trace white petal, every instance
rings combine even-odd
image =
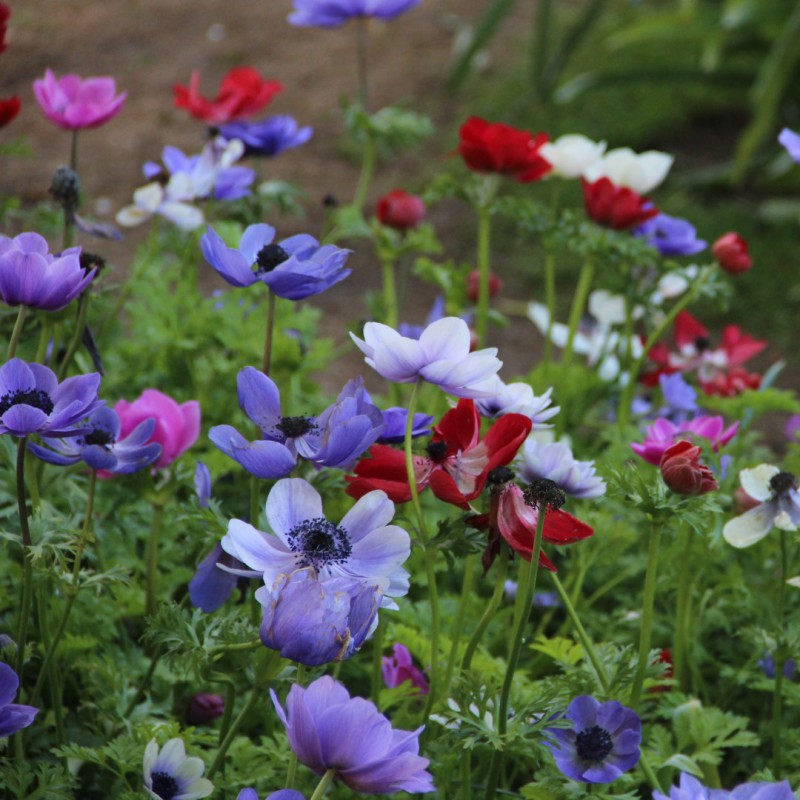
[[[463,358],[470,352],[470,336],[469,327],[465,321],[456,317],[446,317],[429,325],[420,336],[419,344],[427,362],[446,360],[456,361]]]
[[[741,471],[739,475],[741,486],[748,495],[759,502],[764,502],[771,496],[772,492],[770,485],[771,479],[780,472],[779,467],[765,463],[751,469],[745,469]]]
[[[267,518],[273,532],[282,539],[299,524],[306,520],[324,517],[321,498],[318,492],[306,481],[302,479],[291,479],[287,478],[278,481],[269,494],[266,505]]]
[[[775,509],[767,502],[762,504],[729,521],[723,528],[723,536],[728,543],[737,548],[746,548],[758,542],[768,534],[773,526]]]

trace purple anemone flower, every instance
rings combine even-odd
[[[707,242],[697,238],[695,227],[686,220],[661,213],[634,229],[634,235],[643,238],[664,256],[678,256],[693,255],[700,252],[706,248]]]
[[[556,741],[546,743],[552,750],[556,765],[563,774],[574,780],[592,784],[612,782],[637,764],[641,756],[640,747],[642,737],[641,720],[635,712],[616,701],[600,702],[588,695],[583,695],[572,700],[564,716],[573,723],[573,728],[550,729],[549,733]]]
[[[205,463],[198,461],[195,469],[194,478],[194,485],[195,491],[199,504],[202,508],[208,508],[211,497],[212,488],[210,471]]]
[[[598,497],[604,494],[606,490],[605,480],[595,474],[594,461],[584,462],[575,459],[570,448],[566,444],[558,442],[544,443],[530,437],[524,444],[522,453],[521,476],[527,482],[542,479],[554,481],[565,493],[580,499],[589,499]]]
[[[774,679],[776,675],[774,655],[768,651],[764,651],[762,658],[758,660],[758,664],[767,678]],[[784,662],[782,671],[784,677],[791,681],[797,676],[797,660],[788,657]]]
[[[271,793],[265,800],[305,800],[303,794],[298,791],[290,789],[284,789]],[[237,796],[236,800],[260,800],[256,790],[250,787],[241,790]]]
[[[146,747],[143,762],[143,777],[144,789],[153,800],[196,800],[209,796],[213,791],[213,784],[207,779],[202,777],[205,767],[203,761],[197,757],[186,757],[184,742],[179,738],[172,738],[160,749],[155,739],[151,740]]]
[[[687,414],[693,414],[698,411],[697,398],[697,392],[683,377],[680,372],[669,375],[663,374],[659,376],[659,384],[666,406],[659,411],[659,416],[668,418],[678,423],[686,419]]]
[[[262,432],[263,439],[251,442],[230,425],[212,427],[209,437],[217,447],[251,473],[262,479],[273,479],[287,476],[294,468],[298,455],[310,461],[317,467],[327,466],[350,470],[360,456],[374,443],[384,428],[383,413],[372,404],[360,378],[348,382],[334,403],[318,416],[282,416],[278,387],[272,380],[254,367],[247,367],[241,370],[237,378],[239,405]]]
[[[343,25],[352,18],[361,16],[378,18],[387,21],[417,6],[422,0],[294,0],[294,12],[287,18],[291,25],[309,27],[337,27]]]
[[[354,578],[340,577],[319,581],[313,568],[304,568],[287,575],[279,575],[272,587],[262,586],[256,593],[256,598],[263,608],[263,619],[260,631],[261,641],[266,647],[278,651],[285,658],[307,666],[314,666],[347,660],[358,650],[377,625],[377,617],[381,593]]]
[[[795,795],[787,781],[772,783],[755,782],[743,784],[731,790],[713,789],[705,786],[696,778],[686,773],[682,773],[678,785],[670,788],[669,794],[665,795],[658,791],[653,792],[653,800],[795,800]]]
[[[104,404],[97,397],[101,379],[99,374],[93,373],[68,378],[59,384],[55,373],[45,366],[34,363],[29,364],[18,358],[13,358],[0,367],[0,435],[7,433],[20,438],[35,433],[47,437],[76,436],[82,434],[82,428],[76,428],[76,424]]]
[[[96,274],[97,267],[87,272],[81,267],[80,260],[81,247],[69,248],[57,256],[50,254],[47,241],[36,232],[21,234],[13,238],[0,235],[0,300],[11,306],[22,305],[40,310],[51,311],[61,310],[84,291]]]
[[[787,151],[793,160],[800,164],[800,135],[788,128],[784,128],[778,136],[778,141]]]
[[[468,323],[456,317],[446,317],[429,325],[417,340],[405,337],[390,327],[381,323],[369,322],[364,326],[363,340],[351,333],[351,338],[364,354],[366,363],[383,377],[397,383],[411,383],[422,379],[437,386],[447,393],[460,398],[474,399],[493,395],[492,380],[503,364],[496,358],[497,348],[489,348],[470,353],[471,339]]]
[[[313,567],[321,581],[336,577],[356,578],[368,587],[376,587],[383,592],[382,607],[398,608],[391,598],[406,595],[409,585],[409,574],[401,567],[410,555],[410,536],[403,528],[389,524],[394,516],[394,504],[383,491],[372,491],[362,496],[337,525],[324,517],[320,494],[303,479],[284,479],[278,481],[271,490],[266,503],[266,514],[272,533],[262,532],[246,522],[236,519],[230,521],[222,546],[225,551],[240,560],[271,586],[279,577],[307,567]],[[241,572],[250,576],[254,572]]]
[[[209,554],[200,563],[188,587],[189,597],[192,605],[207,613],[213,613],[225,603],[241,578],[240,573],[245,569],[245,565],[237,559],[223,551],[221,544],[217,543]]]
[[[40,709],[31,706],[12,703],[19,689],[19,679],[17,673],[8,665],[0,662],[0,738],[5,738],[32,724]]]
[[[288,693],[285,712],[274,691],[270,691],[276,711],[287,732],[290,744],[298,760],[318,775],[322,775],[329,769],[335,770],[335,779],[354,791],[366,794],[379,794],[399,792],[422,793],[435,791],[432,777],[426,768],[430,762],[419,755],[419,736],[423,728],[412,731],[395,730],[388,719],[370,702],[361,698],[351,698],[344,686],[328,676],[323,676],[304,688],[295,684]]]
[[[249,226],[244,232],[238,249],[228,247],[220,236],[209,226],[200,243],[204,258],[227,282],[236,287],[247,287],[259,281],[267,285],[277,296],[296,301],[321,293],[343,280],[352,272],[344,266],[351,251],[331,245],[320,245],[316,239],[306,234],[299,234],[274,243],[275,229],[267,224],[261,223]]]
[[[423,672],[414,665],[412,655],[405,645],[398,643],[393,646],[392,657],[383,656],[381,664],[381,672],[385,685],[389,688],[394,688],[408,682],[418,690],[415,694],[428,694],[430,689],[428,680]]]
[[[385,425],[383,431],[376,441],[383,444],[396,444],[404,441],[408,417],[408,410],[400,407],[391,407],[383,411],[383,417]],[[415,413],[412,425],[412,438],[416,438],[430,435],[434,417],[421,413]]]
[[[291,115],[274,115],[263,120],[252,122],[241,120],[227,123],[219,126],[219,132],[226,140],[237,139],[243,142],[245,149],[244,156],[272,157],[286,150],[298,147],[308,142],[314,133],[310,126],[299,127],[297,122]]]
[[[44,446],[29,443],[28,448],[34,455],[50,464],[68,466],[83,461],[93,470],[103,470],[118,474],[131,474],[155,462],[161,454],[163,448],[157,443],[148,443],[156,426],[156,420],[151,418],[141,423],[125,438],[119,439],[121,427],[119,418],[113,409],[106,407],[100,407],[91,413],[82,425],[80,435],[67,439],[51,438],[43,435]]]

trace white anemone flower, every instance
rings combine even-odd
[[[564,134],[554,141],[544,144],[538,152],[552,165],[553,169],[549,174],[556,177],[569,178],[578,178],[588,169],[602,158],[606,148],[606,142],[596,142],[581,134]]]
[[[593,182],[605,176],[618,186],[627,187],[641,195],[649,193],[663,182],[675,159],[672,155],[658,151],[649,151],[639,154],[628,148],[618,148],[608,152],[598,161],[589,166],[583,175],[588,181]]]
[[[179,738],[172,738],[160,750],[155,739],[151,740],[144,751],[143,772],[144,787],[150,797],[156,800],[196,800],[209,796],[213,790],[213,784],[207,779],[203,778],[204,764],[200,757],[186,757],[184,742]]]
[[[156,215],[163,216],[182,230],[195,230],[204,224],[204,213],[190,203],[195,197],[192,181],[187,174],[179,173],[172,176],[164,187],[158,182],[153,182],[137,189],[134,193],[134,202],[120,210],[116,216],[117,223],[126,227],[137,226],[151,219]]]
[[[541,395],[536,396],[533,389],[529,384],[522,382],[506,384],[496,375],[491,381],[487,382],[487,387],[494,392],[491,397],[476,399],[475,404],[480,414],[487,418],[497,418],[512,413],[520,414],[529,418],[536,425],[542,425],[559,412],[560,407],[551,407],[552,386]]]
[[[797,481],[791,473],[781,471],[776,465],[761,464],[754,468],[742,470],[739,476],[741,485],[745,492],[754,499],[760,501],[758,505],[726,523],[723,529],[723,536],[728,543],[737,548],[746,548],[763,539],[774,527],[787,531],[796,531],[800,525],[800,495]]]

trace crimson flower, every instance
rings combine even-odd
[[[9,98],[0,99],[0,128],[4,127],[12,121],[18,114],[21,107],[21,103],[19,97],[15,95]]]
[[[484,569],[488,570],[499,551],[501,537],[518,554],[524,559],[530,561],[532,557],[534,539],[539,511],[526,503],[522,489],[510,481],[493,486],[489,513],[470,518],[466,521],[472,527],[490,532],[483,558]],[[566,512],[552,508],[547,510],[542,535],[543,542],[558,545],[571,544],[594,535],[593,528]],[[539,556],[539,565],[553,572],[557,572],[555,566],[542,550]]]
[[[511,461],[530,432],[532,424],[530,419],[520,414],[507,414],[493,424],[484,438],[480,438],[481,419],[473,399],[462,399],[455,408],[446,413],[439,424],[434,427],[434,434],[427,448],[427,456],[414,456],[414,470],[418,493],[429,485],[437,498],[469,510],[469,503],[483,491],[488,474],[495,468],[506,465]],[[369,452],[371,457],[360,461],[355,468],[355,476],[347,476],[349,495],[358,498],[375,489],[383,490],[393,502],[408,502],[411,498],[404,452],[384,445],[374,445]]]
[[[200,95],[200,72],[193,71],[188,87],[178,84],[173,87],[175,108],[187,108],[191,116],[210,124],[220,124],[252,116],[265,108],[279,92],[283,91],[283,85],[279,81],[263,79],[257,70],[251,67],[237,67],[231,69],[222,80],[218,94],[212,101]]]
[[[376,215],[381,224],[403,232],[417,227],[424,218],[426,213],[426,207],[421,197],[396,188],[380,198],[376,206]]]
[[[551,170],[552,166],[540,153],[540,148],[550,140],[546,133],[540,133],[534,136],[530,133],[502,123],[491,123],[479,117],[471,117],[460,127],[460,140],[458,151],[469,168],[476,172],[505,174],[520,182],[530,182],[538,180]]]
[[[4,52],[7,48],[6,36],[8,23],[11,13],[11,11],[8,5],[4,3],[0,3],[0,53]]]
[[[605,176],[593,182],[581,178],[586,211],[590,218],[599,224],[619,231],[635,227],[656,216],[660,213],[648,200],[629,188],[616,185]]]
[[[661,459],[660,466],[662,477],[666,485],[676,494],[687,495],[699,495],[714,491],[719,488],[714,475],[710,468],[700,462],[701,448],[685,440],[680,440],[668,448],[664,453]]]
[[[752,258],[749,253],[747,242],[735,232],[728,232],[717,239],[712,246],[712,252],[719,265],[727,272],[731,274],[737,274],[748,271],[753,265]]]
[[[467,277],[467,285],[466,294],[468,299],[474,303],[478,302],[480,278],[480,274],[479,270],[471,270]],[[493,298],[502,290],[503,284],[502,280],[494,273],[490,273],[489,278],[489,297]]]

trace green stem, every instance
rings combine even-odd
[[[525,631],[530,619],[533,595],[535,590],[538,573],[546,508],[539,507],[530,561],[521,559],[517,593],[514,612],[514,624],[511,650],[499,699],[497,715],[497,731],[500,739],[506,734],[510,693],[523,645]],[[494,800],[502,759],[502,750],[493,750],[486,787],[485,800]]]
[[[782,699],[784,675],[783,671],[786,658],[785,651],[785,644],[781,640],[774,656],[775,679],[772,710],[773,769],[775,779],[779,781],[782,773],[782,733],[783,729],[782,720]],[[777,612],[779,630],[784,632],[784,613],[787,581],[789,574],[787,531],[780,530],[780,545],[781,567]]]
[[[490,250],[491,212],[490,205],[486,203],[479,206],[477,210],[478,218],[477,262],[479,273],[479,283],[477,329],[479,347],[484,348],[487,343],[490,291]]]
[[[385,323],[393,329],[397,329],[398,325],[398,308],[396,290],[395,265],[393,260],[389,258],[385,258],[382,262],[383,294],[384,306],[384,315]]]
[[[226,753],[237,734],[239,729],[247,716],[255,707],[260,697],[260,693],[256,687],[252,691],[248,700],[230,727],[207,774],[207,778],[211,779],[221,766],[224,760]]]
[[[363,156],[360,176],[353,203],[356,209],[361,212],[363,208],[372,179],[375,167],[377,153],[375,140],[371,131],[366,131],[362,150]]]
[[[487,627],[495,617],[503,597],[510,558],[510,553],[501,545],[501,551],[497,558],[499,565],[495,579],[495,587],[491,598],[477,626],[466,647],[461,664],[461,672],[470,669],[472,659],[479,643]]]
[[[682,555],[679,565],[673,656],[673,667],[675,680],[681,691],[688,691],[688,672],[686,665],[688,645],[691,640],[689,635],[690,621],[689,617],[691,582],[691,553],[693,541],[692,530],[687,525],[682,532]]]
[[[262,363],[262,372],[268,376],[271,368],[275,316],[276,296],[271,290],[267,289],[268,293],[265,338],[264,349]]]
[[[155,614],[156,606],[158,559],[158,540],[163,519],[163,505],[153,505],[153,515],[147,541],[146,558],[146,598],[145,609],[148,616]]]
[[[34,361],[40,364],[44,363],[47,350],[47,345],[52,335],[53,326],[48,317],[42,324],[39,341]]]
[[[30,614],[32,595],[32,570],[30,560],[30,551],[32,547],[32,542],[28,520],[24,473],[27,437],[19,437],[18,442],[16,468],[16,478],[17,500],[21,535],[23,547],[23,575],[22,598],[20,605],[20,616],[17,637],[17,666],[16,671],[20,679],[20,685],[22,685],[22,671],[24,663],[28,620]]]
[[[555,315],[556,288],[555,283],[555,256],[552,248],[547,247],[545,251],[545,295],[548,312],[548,317],[546,337],[544,348],[544,363],[548,365],[552,363],[553,350],[552,333]]]
[[[226,689],[225,704],[218,739],[218,746],[221,746],[230,727],[233,716],[233,712],[236,696],[236,687],[235,682],[229,679],[224,681]]]
[[[568,336],[563,356],[562,362],[565,367],[569,367],[572,360],[574,348],[574,341],[590,290],[594,271],[594,261],[590,258],[583,264],[570,311]]]
[[[638,765],[651,787],[654,791],[663,792],[662,787],[659,780],[653,769],[645,752],[642,751],[639,763]]]
[[[74,129],[71,134],[70,151],[70,169],[77,172],[78,164],[78,130]]]
[[[123,719],[127,719],[132,713],[136,706],[144,695],[149,685],[164,649],[164,645],[159,645],[152,657],[147,671],[143,678],[141,683],[128,705],[123,715]]]
[[[565,609],[573,624],[585,654],[592,664],[603,692],[608,695],[611,684],[602,663],[599,658],[592,642],[586,631],[566,590],[555,572],[550,574],[557,592]]]
[[[58,375],[60,381],[65,378],[73,358],[82,340],[88,314],[88,308],[91,288],[89,287],[83,293],[80,298],[76,318],[76,327],[61,364]]]
[[[638,662],[631,691],[630,705],[634,710],[638,708],[649,658],[655,596],[656,590],[659,546],[663,527],[659,524],[652,530],[649,543],[647,568],[645,581],[641,623]]]
[[[310,800],[320,800],[323,798],[334,779],[335,773],[335,769],[328,769],[323,776],[311,797]]]
[[[7,349],[6,361],[14,358],[23,327],[26,314],[26,306],[20,305]]]
[[[451,646],[443,684],[443,688],[446,696],[449,692],[458,651],[460,643],[467,609],[472,597],[474,577],[477,558],[477,554],[469,554],[465,560],[462,590],[457,614],[451,637]]]

